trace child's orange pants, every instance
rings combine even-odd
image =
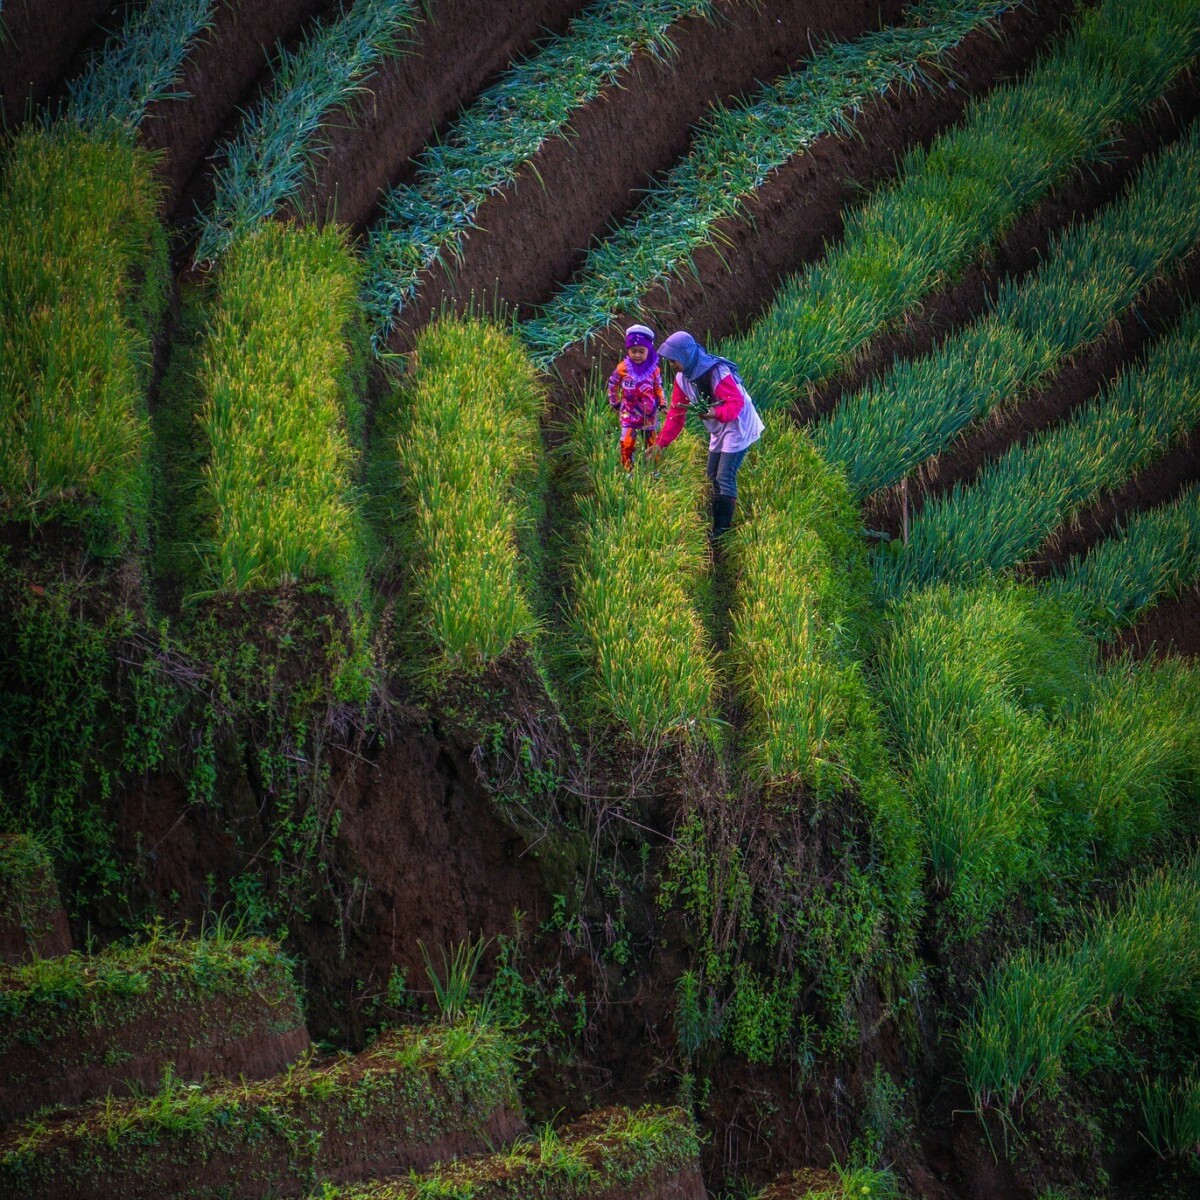
[[[620,442],[621,460],[626,470],[632,469],[637,440],[639,433],[643,435],[645,443],[645,449],[649,449],[656,444],[657,436],[657,430],[648,428],[639,430],[632,428],[624,428],[622,432],[622,437]]]

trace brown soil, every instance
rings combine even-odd
[[[1193,251],[1169,274],[1150,285],[1136,303],[1111,323],[1105,333],[1066,362],[1060,371],[1017,403],[970,427],[943,454],[929,460],[909,478],[908,493],[911,513],[918,513],[926,500],[949,492],[955,484],[971,482],[985,465],[1013,446],[1068,418],[1078,407],[1092,399],[1174,322],[1200,288],[1200,251]],[[902,526],[903,498],[899,484],[872,496],[863,506],[866,526],[899,535]],[[1187,471],[1188,455],[1171,458],[1166,466]],[[1168,484],[1158,481],[1160,490]]]
[[[620,331],[630,320],[653,320],[661,330],[687,328],[703,342],[716,341],[750,322],[766,307],[783,278],[822,256],[826,244],[841,237],[844,208],[860,200],[865,191],[894,174],[903,151],[917,144],[928,144],[939,132],[960,119],[969,100],[1025,69],[1075,6],[1065,0],[1056,0],[1036,8],[1021,7],[1007,13],[999,23],[1000,36],[980,32],[967,38],[929,89],[890,93],[866,106],[856,119],[853,134],[843,137],[826,137],[776,171],[748,203],[743,218],[720,223],[716,236],[722,251],[702,250],[695,255],[696,274],[649,291],[636,314],[620,314],[585,347],[576,344],[560,357],[554,368],[570,394],[578,394],[587,384],[590,372],[614,361],[623,352]]]
[[[527,0],[519,5],[497,0],[440,0],[414,31],[411,52],[392,59],[367,83],[365,93],[327,125],[328,153],[316,167],[314,184],[304,202],[304,209],[322,221],[335,216],[341,222],[357,226],[367,218],[383,192],[403,175],[409,159],[444,128],[449,119],[516,59],[530,51],[530,40],[559,32],[583,5],[583,0]]]
[[[381,745],[331,747],[329,797],[343,815],[332,851],[336,875],[347,883],[337,887],[331,878],[312,918],[292,923],[292,947],[300,951],[299,973],[307,995],[309,1024],[318,1037],[333,1036],[361,1046],[369,1020],[361,1009],[362,998],[383,993],[394,965],[406,971],[411,985],[422,989],[426,976],[418,941],[432,948],[511,931],[514,911],[528,914],[535,926],[549,914],[538,863],[496,812],[469,759],[469,749],[443,737],[416,710],[394,713]],[[180,780],[165,774],[139,783],[120,797],[116,814],[119,842],[141,869],[145,900],[191,922],[230,899],[223,885],[214,894],[206,881],[211,874],[224,883],[245,870],[263,870],[259,857],[268,849],[264,812],[268,803],[231,746],[218,747],[218,769],[223,782],[221,810],[190,803]]]
[[[212,29],[201,39],[188,58],[177,90],[187,95],[187,100],[164,100],[150,107],[140,129],[141,142],[149,148],[165,152],[160,171],[166,186],[164,209],[169,215],[175,211],[187,183],[209,149],[218,131],[228,126],[278,44],[293,40],[304,23],[327,6],[330,0],[223,0],[216,10]]]
[[[107,1092],[126,1094],[137,1088],[154,1090],[161,1081],[164,1064],[171,1062],[179,1079],[198,1080],[206,1076],[264,1078],[282,1071],[309,1047],[309,1037],[296,1001],[284,1005],[255,991],[240,993],[221,993],[174,1001],[170,1010],[149,1011],[134,1021],[118,1026],[106,1023],[102,1014],[92,1026],[67,1025],[52,1042],[18,1043],[0,1057],[0,1121],[16,1120],[47,1104],[78,1104]]]
[[[716,5],[715,24],[695,17],[679,22],[670,33],[678,52],[665,61],[638,54],[620,79],[572,117],[568,135],[552,139],[518,175],[513,184],[481,206],[462,242],[462,260],[424,272],[416,300],[407,307],[391,344],[395,351],[407,349],[416,330],[444,308],[488,307],[498,300],[525,316],[580,264],[582,247],[636,204],[641,187],[685,152],[694,125],[717,99],[726,100],[792,68],[813,43],[852,38],[901,15],[901,1],[845,0],[765,0],[753,6],[731,0]]]
[[[996,246],[985,251],[982,261],[969,265],[954,282],[922,298],[919,312],[908,314],[901,324],[865,345],[847,370],[815,388],[794,410],[800,420],[810,421],[829,413],[843,397],[861,389],[868,380],[886,371],[896,359],[910,359],[930,352],[955,331],[960,330],[987,309],[1004,279],[1020,280],[1037,268],[1053,236],[1075,223],[1089,219],[1133,179],[1150,157],[1179,136],[1200,110],[1200,71],[1188,70],[1141,119],[1122,128],[1099,162],[1088,163],[1052,190],[1035,208],[1019,217]]]
[[[1112,649],[1113,653],[1129,652],[1139,659],[1153,655],[1160,658],[1173,654],[1189,658],[1200,658],[1200,586],[1195,586],[1184,591],[1180,596],[1162,601],[1154,606],[1118,638]]]
[[[53,90],[82,43],[88,40],[96,25],[113,6],[112,0],[9,0],[0,16],[0,105],[0,117],[6,127],[13,128],[26,117],[28,105],[40,105]]]
[[[342,1058],[304,1069],[314,1077],[312,1089],[279,1093],[271,1083],[243,1091],[244,1085],[236,1086],[235,1097],[244,1106],[245,1120],[214,1124],[202,1130],[147,1139],[130,1136],[110,1145],[103,1137],[110,1119],[102,1103],[49,1118],[50,1137],[40,1150],[35,1168],[39,1200],[95,1200],[119,1195],[125,1200],[147,1200],[198,1195],[277,1196],[309,1195],[314,1180],[344,1183],[426,1170],[436,1163],[509,1144],[525,1130],[524,1119],[502,1097],[491,1100],[486,1109],[450,1090],[431,1072],[432,1100],[423,1091],[414,1094],[392,1062],[385,1041],[379,1042],[383,1067],[368,1053],[348,1062]],[[20,1128],[0,1135],[0,1157],[20,1135]],[[337,1081],[322,1090],[317,1079],[330,1066]],[[277,1120],[255,1120],[255,1114],[262,1109],[279,1114]]]

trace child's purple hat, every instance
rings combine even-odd
[[[625,341],[627,349],[639,345],[646,347],[648,352],[645,362],[637,364],[626,358],[627,369],[633,378],[640,381],[650,376],[657,367],[658,357],[654,347],[654,335],[652,330],[645,325],[635,324],[627,328]]]
[[[635,345],[641,345],[653,350],[655,340],[653,331],[647,326],[635,323],[626,329],[625,344],[627,349]]]

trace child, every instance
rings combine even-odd
[[[712,539],[720,538],[730,527],[736,506],[737,474],[749,448],[762,434],[764,426],[733,362],[706,352],[690,333],[679,330],[666,339],[659,349],[659,356],[675,368],[671,405],[664,422],[656,453],[661,453],[682,431],[688,406],[696,401],[704,410],[699,414],[709,434],[707,476],[712,485]]]
[[[631,470],[639,433],[643,438],[646,451],[650,450],[656,443],[658,412],[664,401],[661,373],[654,345],[654,331],[643,325],[634,324],[626,330],[626,354],[608,379],[608,399],[611,407],[620,412],[622,434],[620,444],[622,462],[626,470]]]

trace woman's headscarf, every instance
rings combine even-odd
[[[708,354],[690,333],[683,331],[674,332],[660,345],[658,353],[662,357],[679,362],[682,368],[682,372],[691,383],[701,378],[717,364],[724,364],[737,377],[737,367],[732,361],[722,357]]]
[[[626,332],[625,344],[627,350],[636,345],[646,346],[648,353],[646,359],[640,364],[634,363],[632,359],[627,359],[629,373],[635,379],[640,381],[650,375],[658,363],[658,355],[654,347],[654,335],[652,330],[644,325],[637,324],[629,326]]]

